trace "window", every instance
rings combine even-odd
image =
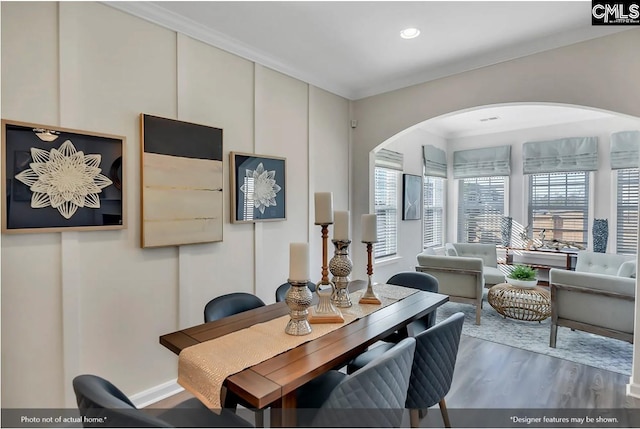
[[[444,246],[444,187],[445,179],[440,177],[424,176],[423,189],[423,248]]]
[[[493,177],[463,178],[459,182],[460,189],[459,193],[458,224],[458,242],[474,242],[490,244],[501,244],[501,224],[504,214],[506,181],[505,176],[495,176]]]
[[[374,257],[379,258],[391,256],[397,254],[397,232],[398,216],[397,212],[398,190],[398,179],[399,173],[397,170],[380,167],[375,167],[375,212],[377,216],[377,231],[378,241],[374,247]]]
[[[529,208],[528,219],[532,238],[539,238],[543,230],[545,240],[556,240],[580,244],[586,247],[588,239],[588,214],[589,172],[568,172],[566,173],[554,173],[534,174],[530,175],[529,184]]]
[[[616,252],[622,254],[636,254],[638,236],[637,232],[638,226],[638,217],[639,169],[637,168],[630,168],[617,170],[617,211]]]

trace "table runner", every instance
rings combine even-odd
[[[178,373],[178,383],[193,394],[209,408],[221,409],[220,395],[222,386],[227,377],[296,347],[304,343],[315,339],[417,292],[417,290],[394,285],[378,284],[373,287],[383,305],[357,303],[365,290],[360,290],[349,294],[353,307],[340,309],[345,319],[344,323],[312,324],[312,333],[302,336],[287,335],[283,330],[290,319],[289,315],[284,316],[262,323],[186,348],[179,354]]]

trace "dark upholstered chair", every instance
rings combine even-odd
[[[334,370],[321,375],[297,390],[298,426],[330,427],[400,427],[404,409],[416,342],[414,338],[406,338],[356,373],[349,375]]]
[[[425,414],[428,408],[438,403],[446,427],[451,427],[445,401],[445,397],[451,386],[464,319],[464,313],[458,312],[427,330],[422,332],[416,336],[416,350],[412,368],[407,398],[405,406],[410,410],[411,427],[419,427],[420,416]]]
[[[282,284],[277,288],[275,292],[275,296],[276,302],[281,302],[285,300],[285,296],[291,284],[287,282]],[[315,292],[316,288],[316,284],[312,282],[308,281],[307,284],[312,293]]]
[[[242,292],[237,292],[220,296],[213,299],[207,303],[204,309],[204,318],[205,322],[211,322],[233,315],[264,306],[266,305],[261,299],[254,295]],[[230,392],[226,391],[224,397],[224,406],[234,410],[239,403],[248,408],[251,407],[249,405]],[[264,427],[264,415],[263,410],[255,410],[255,421],[257,427]]]
[[[399,273],[391,277],[386,283],[396,285],[408,287],[425,291],[437,293],[439,285],[437,279],[431,275],[426,273],[409,271]],[[350,374],[361,368],[391,348],[397,342],[401,339],[399,333],[394,333],[385,340],[386,342],[371,348],[351,361],[347,366],[347,372]],[[423,318],[410,323],[407,328],[409,336],[414,336],[423,331],[431,327],[435,324],[436,312],[435,310]]]
[[[215,321],[226,317],[266,305],[261,299],[254,295],[242,292],[237,292],[220,296],[213,299],[207,303],[204,309],[204,321],[207,322]]]
[[[136,408],[129,398],[110,382],[95,375],[81,375],[74,378],[72,382],[77,401],[78,408],[82,416],[98,418],[103,418],[103,423],[88,421],[83,422],[83,427],[252,427],[247,421],[226,410],[222,410],[221,414],[217,414],[208,409],[198,400],[194,398],[185,401],[173,408],[154,416]]]

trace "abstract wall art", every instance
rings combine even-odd
[[[58,127],[6,120],[2,120],[2,149],[5,177],[2,184],[2,193],[6,205],[2,213],[2,231],[9,233],[38,232],[49,232],[73,229],[81,230],[120,229],[125,227],[125,196],[123,187],[116,188],[112,179],[108,175],[110,165],[117,159],[122,162],[125,137],[94,133]]]
[[[403,220],[416,220],[421,219],[422,209],[422,177],[417,175],[407,174],[403,174]]]
[[[141,217],[142,217],[141,244],[143,248],[223,241],[223,129],[154,116],[141,113],[142,166]]]
[[[231,174],[231,219],[233,223],[242,223],[262,221],[286,220],[286,162],[284,158],[244,153],[230,152]]]

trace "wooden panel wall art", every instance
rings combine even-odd
[[[4,173],[2,184],[2,194],[5,203],[2,212],[2,231],[7,233],[48,232],[70,230],[125,229],[126,202],[123,173],[125,137],[70,129],[59,127],[6,120],[2,120],[2,154]]]
[[[141,210],[142,221],[141,247],[155,247],[223,241],[223,129],[143,114],[141,114],[142,151]]]

